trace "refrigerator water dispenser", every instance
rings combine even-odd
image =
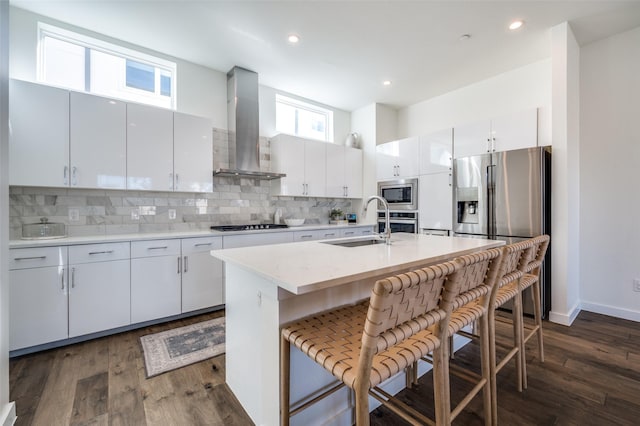
[[[464,187],[466,188],[457,187],[457,223],[470,223],[475,224],[479,223],[478,206],[478,195],[479,187]]]

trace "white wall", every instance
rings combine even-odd
[[[8,260],[9,223],[8,182],[8,87],[9,33],[9,11],[8,2],[0,0],[0,425],[12,425],[15,419],[15,405],[9,402],[9,339],[8,324],[9,318],[8,311],[9,307]]]
[[[37,25],[40,21],[101,40],[176,62],[177,66],[177,111],[210,118],[215,128],[227,129],[227,96],[226,71],[218,71],[169,56],[99,34],[17,8],[11,6],[10,25],[11,37],[10,44],[10,77],[30,81],[36,81],[37,39]],[[276,134],[275,127],[275,98],[276,90],[265,86],[260,86],[260,135],[270,137]],[[334,111],[334,141],[342,145],[350,129],[350,113],[325,105],[317,104]],[[284,92],[283,94],[311,103],[318,103]]]
[[[640,168],[640,139],[638,128],[640,113],[640,27],[582,47],[580,55],[580,177],[580,296],[583,309],[633,320],[640,321],[640,293],[632,291],[632,279],[640,279],[640,251],[637,246],[640,239],[640,196],[638,172]]]
[[[402,109],[398,111],[398,138],[423,135],[446,128],[492,118],[520,110],[536,107],[540,108],[539,113],[538,139],[540,145],[551,145],[551,60],[547,59],[510,71]]]
[[[358,133],[360,137],[360,142],[363,152],[363,195],[365,199],[369,196],[377,194],[377,189],[375,167],[375,156],[377,141],[377,129],[376,125],[377,121],[377,104],[372,104],[356,110],[351,113],[351,130]],[[360,223],[376,223],[377,219],[377,208],[374,206],[367,211],[367,217],[359,217]],[[354,203],[354,209],[359,214],[362,207],[361,203]]]

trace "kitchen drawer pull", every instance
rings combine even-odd
[[[150,247],[146,249],[148,250],[163,250],[168,248],[168,246],[158,246],[156,247]]]
[[[34,256],[32,257],[22,257],[13,259],[16,261],[33,260],[42,260],[46,259],[46,256]]]
[[[310,235],[301,235],[301,238],[311,238],[314,236]]]
[[[62,267],[60,272],[61,280],[61,290],[64,290],[65,285],[64,284],[64,273],[65,269],[63,268]]]
[[[197,243],[199,244],[195,244],[195,247],[207,246],[211,246],[213,244],[211,243]]]
[[[115,253],[114,252],[114,250],[106,250],[108,251],[103,251],[89,252],[89,255],[109,254]]]
[[[181,264],[182,258],[179,256],[178,255],[177,262],[178,260],[177,267],[177,273],[180,274],[181,272],[182,267]]]
[[[72,268],[71,271],[71,288],[75,288],[75,268]]]
[[[326,237],[331,236],[335,236],[335,233],[325,233],[324,236]]]
[[[188,272],[188,256],[184,256],[184,261],[183,259],[184,264],[184,268],[183,272],[186,273]]]
[[[355,233],[352,231],[347,231],[349,232],[345,232],[345,235],[352,235]]]

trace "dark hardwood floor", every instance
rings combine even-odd
[[[10,363],[11,400],[17,401],[18,425],[248,425],[253,424],[224,383],[224,355],[151,378],[146,380],[139,336],[223,315],[223,311],[206,315],[150,327],[13,359]],[[640,324],[586,312],[582,312],[570,328],[545,322],[545,363],[539,361],[534,338],[527,345],[529,388],[520,394],[516,389],[514,364],[510,363],[500,374],[498,387],[499,423],[505,425],[640,425]],[[426,374],[415,389],[402,391],[402,400],[433,417],[432,375]],[[460,425],[483,425],[482,398],[477,397],[454,423]],[[456,353],[455,363],[471,366],[479,365],[479,347],[472,342]],[[406,424],[384,408],[379,408],[371,414],[372,425],[401,425]],[[452,382],[452,397],[456,402],[469,385],[454,378]],[[497,329],[501,339],[510,337],[510,328],[499,325]]]

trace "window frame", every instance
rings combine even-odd
[[[277,128],[278,119],[277,114],[278,105],[279,103],[290,106],[298,110],[302,110],[313,113],[323,115],[325,118],[325,135],[324,139],[312,138],[314,139],[330,143],[334,142],[333,116],[334,111],[328,108],[306,102],[289,96],[276,93],[274,107],[275,105],[276,131],[283,133],[286,133]],[[299,137],[305,137],[296,132],[292,135]],[[296,117],[296,128],[297,126],[297,115]]]
[[[137,98],[123,98],[129,101],[158,106],[154,104],[145,102],[144,98],[151,96],[156,99],[162,96],[161,79],[161,71],[169,71],[171,75],[171,95],[166,97],[170,99],[170,109],[177,110],[177,64],[174,62],[88,36],[38,21],[37,30],[37,81],[46,84],[44,67],[45,63],[45,53],[44,38],[48,37],[80,46],[85,48],[85,52],[93,50],[121,58],[125,60],[124,79],[124,85],[120,90],[133,94]],[[129,60],[153,67],[155,75],[154,82],[157,91],[151,92],[126,85],[126,60]],[[84,91],[101,96],[103,94],[91,92],[90,87],[90,82],[87,76],[90,74],[91,61],[85,58],[85,84]]]

